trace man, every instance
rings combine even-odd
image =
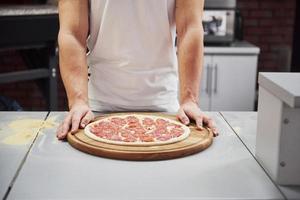
[[[202,112],[198,106],[199,88],[203,58],[203,38],[202,17],[204,0],[73,0],[59,0],[59,11],[60,29],[58,38],[60,57],[60,70],[67,94],[70,111],[57,131],[57,137],[61,139],[65,138],[68,131],[75,132],[79,127],[84,128],[94,117],[92,111],[158,111],[177,112],[177,116],[180,121],[187,125],[191,120],[195,120],[197,127],[202,130],[203,123],[213,130],[214,134],[218,134],[212,120]],[[177,30],[177,55],[174,45]],[[178,101],[178,82],[180,87]],[[90,74],[88,78],[88,69]]]

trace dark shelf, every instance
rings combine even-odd
[[[34,69],[21,71],[5,73],[1,73],[0,76],[0,84],[9,83],[20,81],[35,80],[35,79],[48,78],[50,73],[49,74],[49,69],[45,68],[46,69]]]

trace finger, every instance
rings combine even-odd
[[[184,124],[187,125],[190,123],[188,116],[187,116],[182,108],[180,108],[177,114],[177,117],[179,120],[180,121]]]
[[[201,116],[197,116],[195,120],[196,124],[196,126],[199,130],[203,130],[203,117]]]
[[[216,137],[219,135],[218,131],[216,130],[213,131],[213,136]]]
[[[85,113],[81,112],[74,112],[73,117],[72,115],[71,133],[73,134],[78,130],[80,122],[82,118]]]
[[[217,136],[218,135],[218,131],[212,119],[208,117],[207,117],[203,119],[204,122],[207,126],[209,128],[212,130],[214,136]]]
[[[215,127],[212,119],[208,117],[204,117],[203,120],[203,121],[206,125],[207,127],[213,130]]]
[[[71,118],[67,121],[69,122],[64,123],[62,127],[62,137],[65,138],[70,129],[71,123]]]
[[[69,130],[71,122],[71,113],[68,113],[68,114],[61,125],[60,130],[60,132],[58,134],[58,139],[64,139],[66,136]]]
[[[81,128],[84,128],[88,123],[94,119],[94,113],[93,115],[92,111],[88,111],[82,119],[80,124]]]
[[[212,128],[210,129],[213,134],[213,137],[215,137],[219,135],[218,130],[216,128]]]
[[[60,124],[57,129],[56,131],[56,135],[58,139],[59,137],[59,136],[62,131],[62,124]]]

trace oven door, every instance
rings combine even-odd
[[[235,17],[235,10],[205,10],[203,16],[204,39],[205,44],[206,43],[214,43],[212,44],[219,43],[229,43],[233,42],[234,38],[234,33],[235,25],[234,27]]]

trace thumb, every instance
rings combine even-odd
[[[185,113],[183,109],[181,108],[180,108],[177,114],[177,117],[179,120],[180,121],[184,124],[187,125],[191,122],[190,121],[188,117]]]

